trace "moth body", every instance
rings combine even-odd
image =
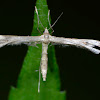
[[[49,41],[49,34],[50,36],[48,29],[46,28],[43,34],[42,48],[42,52],[41,63],[41,71],[43,79],[43,81],[46,81],[47,68],[48,64],[48,58],[47,53]]]

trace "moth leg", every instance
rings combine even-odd
[[[40,86],[41,74],[41,70],[39,66],[39,77],[38,88],[38,94],[40,91]]]
[[[39,21],[40,23],[44,29],[45,29],[41,22],[39,18],[38,10],[37,9],[35,5],[35,9],[37,16],[38,23],[37,30],[38,30],[40,34],[42,34],[40,30],[39,29]]]
[[[49,25],[52,31],[51,34],[55,31],[53,29],[51,26],[49,17],[50,15],[50,10],[48,10],[48,19]]]

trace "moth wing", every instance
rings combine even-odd
[[[100,50],[94,47],[100,47],[100,41],[96,40],[88,39],[79,39],[71,38],[67,38],[59,37],[51,36],[50,38],[50,42],[53,43],[55,43],[57,46],[59,44],[64,45],[68,45],[77,46],[75,47],[83,48],[87,49],[96,54],[99,54],[100,52]]]
[[[36,43],[41,42],[41,36],[19,36],[5,35],[0,35],[0,47],[2,47],[6,45],[17,45],[22,44],[31,45],[33,42],[33,44]]]

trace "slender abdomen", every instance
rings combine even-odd
[[[41,71],[43,79],[43,81],[47,81],[46,80],[47,69],[48,63],[47,51],[48,49],[48,43],[42,43],[42,51],[41,64]]]

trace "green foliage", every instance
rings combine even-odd
[[[41,44],[37,44],[38,48],[36,47],[29,47],[28,50],[27,54],[24,61],[23,66],[20,73],[18,80],[17,88],[12,87],[9,96],[9,100],[57,100],[64,100],[65,98],[65,92],[60,92],[60,85],[59,72],[58,67],[56,61],[54,47],[52,46],[49,47],[48,52],[48,70],[46,83],[42,81],[42,76],[41,78],[40,93],[38,93],[38,88],[39,74],[40,73],[35,70],[38,70],[40,66],[41,55],[42,51],[42,46]],[[50,26],[48,24],[48,7],[46,3],[46,0],[37,0],[36,6],[38,10],[39,14],[39,16],[40,20],[44,27]],[[33,28],[32,35],[37,36],[35,35],[40,35],[40,34],[37,30],[38,25],[36,11],[34,14],[34,24]],[[39,25],[39,29],[42,33],[44,29],[40,23]]]

